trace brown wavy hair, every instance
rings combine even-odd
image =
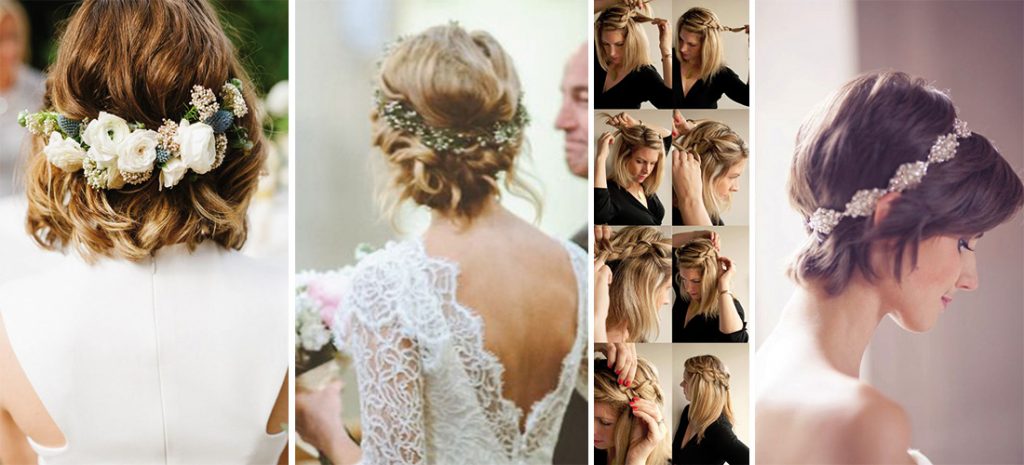
[[[862,75],[847,83],[804,122],[798,133],[795,153],[788,185],[790,202],[806,221],[819,207],[841,211],[859,189],[884,188],[901,164],[925,160],[937,137],[953,131],[957,112],[950,98],[921,79],[899,72],[882,72]],[[841,292],[857,272],[870,281],[878,277],[870,262],[870,248],[875,241],[891,242],[893,276],[901,278],[904,253],[910,252],[911,266],[916,266],[918,245],[925,239],[941,235],[973,236],[991,229],[1013,217],[1024,204],[1024,187],[1019,176],[986,137],[974,132],[970,137],[960,139],[955,158],[930,167],[919,185],[903,192],[892,203],[887,215],[876,226],[871,215],[865,218],[843,218],[827,236],[822,237],[808,227],[807,231],[812,237],[798,253],[789,269],[789,275],[799,283],[817,281],[831,296]]]
[[[66,172],[48,163],[40,148],[46,142],[37,136],[29,159],[26,180],[28,203],[27,230],[42,247],[52,250],[73,249],[90,261],[100,256],[140,261],[162,247],[184,242],[191,251],[205,240],[212,240],[224,248],[241,249],[247,238],[246,214],[265,160],[260,112],[252,86],[232,44],[210,5],[204,0],[84,0],[70,18],[64,30],[55,62],[49,69],[44,105],[72,119],[96,118],[102,110],[155,129],[166,119],[178,122],[188,109],[192,85],[200,85],[218,91],[231,77],[240,79],[250,112],[234,123],[247,130],[253,145],[251,152],[229,147],[222,165],[209,173],[185,180],[171,189],[159,190],[159,175],[142,184],[118,190],[90,189],[81,173]]]
[[[471,132],[490,127],[497,121],[513,121],[522,92],[520,81],[511,58],[491,35],[484,31],[467,31],[454,23],[430,28],[419,34],[403,40],[382,60],[378,88],[384,101],[400,101],[417,112],[430,127],[453,128]],[[529,201],[540,216],[541,202],[539,194],[517,174],[516,163],[522,154],[525,138],[522,133],[499,147],[478,144],[459,151],[434,150],[424,144],[415,133],[391,127],[375,107],[371,112],[373,145],[381,150],[391,173],[389,186],[382,194],[383,212],[393,221],[399,205],[408,199],[461,222],[468,222],[478,215],[487,200],[500,195],[499,180],[503,177],[506,190]]]

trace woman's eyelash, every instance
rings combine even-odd
[[[958,250],[961,251],[964,249],[974,252],[974,249],[970,247],[967,239],[961,238],[959,239],[958,240]]]

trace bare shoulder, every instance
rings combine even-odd
[[[841,422],[837,425],[839,433],[847,438],[845,456],[855,463],[913,463],[907,452],[910,446],[911,432],[911,425],[909,417],[904,409],[894,401],[888,398],[872,386],[861,382],[857,387],[848,409],[840,416]]]

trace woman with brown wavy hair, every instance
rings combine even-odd
[[[212,7],[203,0],[103,1],[85,0],[69,19],[48,77],[47,110],[20,118],[33,136],[27,177],[27,230],[41,247],[65,255],[57,268],[8,283],[0,289],[0,457],[4,463],[271,463],[277,460],[286,443],[288,354],[286,269],[247,258],[239,252],[247,237],[246,213],[265,159],[259,108],[245,72]]]
[[[550,463],[569,398],[576,387],[587,338],[587,254],[572,242],[554,240],[500,204],[500,185],[539,204],[539,200],[516,170],[525,144],[524,127],[528,121],[519,77],[510,54],[486,31],[467,31],[455,23],[431,28],[395,43],[381,61],[375,105],[371,112],[372,142],[388,167],[385,214],[408,202],[429,210],[432,221],[422,236],[394,242],[360,260],[337,311],[333,328],[338,349],[351,355],[358,379],[362,436],[357,452],[322,450],[337,464],[361,455],[362,463]]]

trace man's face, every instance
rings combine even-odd
[[[589,97],[587,59],[585,43],[577,51],[570,59],[566,65],[562,82],[562,104],[556,120],[556,127],[565,132],[565,141],[566,159],[569,169],[574,175],[585,178],[588,174],[587,140],[589,123],[587,118]]]

